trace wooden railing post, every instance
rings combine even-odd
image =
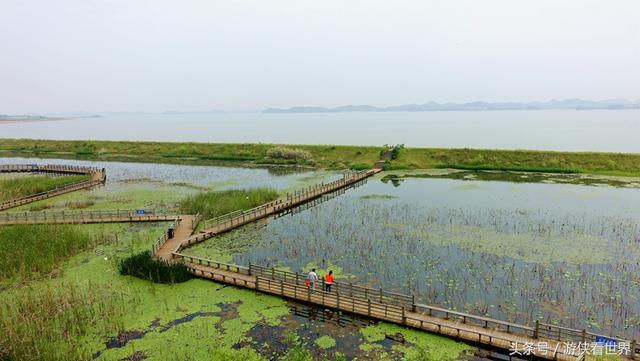
[[[535,323],[534,336],[533,334],[534,339],[537,339],[539,334],[539,320],[536,320]]]
[[[405,325],[406,325],[406,315],[405,308],[406,307],[402,306],[402,324]]]
[[[416,312],[416,305],[415,298],[415,294],[412,294],[412,312]]]

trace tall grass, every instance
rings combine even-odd
[[[50,272],[61,262],[70,256],[92,247],[96,244],[104,241],[108,236],[103,233],[89,233],[79,226],[63,225],[15,225],[0,227],[0,281],[20,275],[28,277],[34,274],[44,274]]]
[[[80,175],[82,176],[61,176],[57,177],[47,176],[30,176],[22,177],[0,180],[0,202],[5,201],[55,189],[55,188],[83,181],[88,180],[89,176]]]
[[[91,359],[91,354],[76,344],[78,339],[88,334],[99,319],[100,331],[106,333],[115,333],[123,329],[121,322],[125,310],[129,310],[134,299],[105,285],[90,284],[83,286],[73,283],[56,286],[29,286],[18,290],[9,296],[0,298],[0,361],[33,360],[55,361],[62,360],[82,360]]]
[[[201,193],[183,200],[180,205],[180,211],[184,214],[193,214],[200,213],[205,219],[214,217],[238,210],[246,210],[271,201],[276,199],[279,196],[276,190],[268,188],[257,188],[253,189],[230,190]]]
[[[186,265],[179,263],[171,263],[154,258],[151,251],[143,251],[142,253],[135,254],[120,261],[119,266],[119,272],[123,275],[129,275],[144,279],[149,280],[155,283],[178,283],[190,280],[193,276],[188,271]]]

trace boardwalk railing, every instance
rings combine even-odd
[[[52,212],[48,211],[38,212],[20,212],[0,213],[0,224],[5,223],[86,223],[96,221],[123,220],[125,219],[132,220],[155,220],[159,221],[166,220],[175,220],[177,216],[164,211],[152,209],[146,209],[144,210],[126,210],[94,211],[62,211]]]
[[[104,171],[104,169],[93,167],[79,166],[61,165],[49,164],[45,165],[31,164],[10,164],[6,165],[0,165],[0,173],[23,172],[45,172],[60,173],[83,174],[99,173]]]
[[[170,240],[168,229],[163,232],[163,233],[152,246],[152,254],[156,254],[158,251],[164,244],[169,238]],[[180,224],[181,220],[182,219],[178,218],[168,227],[173,229],[173,230],[177,229],[178,225]]]
[[[302,203],[325,194],[330,191],[340,189],[347,185],[356,183],[372,175],[375,171],[361,171],[344,174],[340,179],[327,183],[323,183],[292,192],[286,194],[285,198],[279,199],[269,202],[248,210],[237,210],[227,214],[203,221],[203,234],[212,228],[224,229],[233,228],[258,218],[287,209],[297,204]]]
[[[619,344],[626,344],[632,352],[627,355],[633,358],[640,352],[635,341],[592,333],[585,331],[536,322],[534,327],[494,319],[418,303],[413,296],[338,281],[333,284],[331,292],[325,292],[319,284],[315,289],[305,287],[306,273],[297,273],[251,264],[247,267],[207,259],[174,252],[172,259],[186,263],[190,271],[196,275],[303,301],[309,302],[425,330],[460,338],[465,333],[465,339],[474,341],[467,336],[471,334],[478,338],[477,342],[494,345],[496,341],[507,342],[507,347],[518,339],[496,336],[495,331],[529,339],[557,341],[559,346],[563,341],[577,343],[594,342],[603,337]],[[549,355],[562,354],[572,356],[579,356],[566,346],[557,348],[551,346],[546,350]],[[211,270],[197,268],[195,265],[207,267]],[[446,323],[437,320],[456,321]],[[225,274],[216,270],[226,271]]]

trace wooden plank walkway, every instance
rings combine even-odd
[[[199,216],[187,215],[179,217],[181,218],[172,226],[173,230],[173,236],[169,237],[167,233],[157,241],[153,248],[153,252],[156,257],[169,261],[173,259],[173,253],[179,248],[183,241],[191,236],[199,220]]]
[[[83,211],[35,212],[22,212],[0,213],[0,225],[33,224],[82,224],[105,223],[144,222],[174,221],[188,216],[183,216],[147,210],[142,213],[136,210],[116,210],[112,211]]]
[[[584,360],[584,355],[577,354],[575,344],[587,342],[594,342],[597,335],[555,326],[537,324],[535,328],[510,323],[497,320],[414,303],[402,306],[392,302],[388,292],[383,296],[378,297],[381,290],[369,289],[368,297],[363,297],[362,286],[352,286],[351,292],[344,289],[334,288],[332,292],[327,292],[320,289],[311,289],[304,286],[304,275],[285,272],[252,265],[245,267],[218,262],[182,254],[174,254],[174,258],[186,264],[188,268],[195,276],[240,287],[251,289],[306,303],[322,306],[437,334],[466,342],[499,348],[508,352],[515,347],[523,352],[526,345],[530,345],[532,354],[541,359],[556,360]],[[627,342],[630,349],[638,351],[634,342],[620,339],[615,339],[619,342]],[[629,360],[633,357],[622,355],[620,360]],[[563,330],[571,330],[572,334],[562,333]],[[555,328],[546,332],[542,331],[547,328]]]

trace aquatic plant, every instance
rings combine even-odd
[[[246,210],[276,199],[279,196],[276,190],[268,188],[255,188],[251,189],[230,190],[220,191],[214,191],[196,194],[181,201],[179,208],[183,214],[195,214],[199,213],[206,219],[215,217],[238,210]]]
[[[135,254],[121,260],[118,265],[119,271],[121,275],[129,275],[157,283],[178,283],[187,281],[193,278],[192,274],[188,270],[185,264],[169,262],[155,258],[150,251],[144,251],[140,253]]]

